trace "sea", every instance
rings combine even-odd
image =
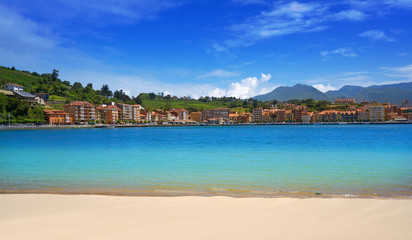
[[[270,125],[248,126],[193,126],[110,128],[17,130],[0,130],[0,193],[106,194],[111,195],[163,196],[222,196],[245,197],[289,197],[412,198],[412,124],[375,124],[347,125]]]

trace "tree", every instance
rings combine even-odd
[[[253,99],[253,106],[255,109],[258,105],[258,101],[255,99]]]
[[[58,79],[59,75],[59,71],[55,69],[53,69],[53,73],[51,74],[51,78],[54,82],[55,81]]]
[[[81,83],[80,82],[76,82],[73,84],[73,88],[76,89],[82,89],[83,87]]]
[[[154,100],[156,97],[155,93],[151,92],[150,94],[149,92],[149,98],[150,100]]]
[[[110,89],[109,91],[109,86],[107,85],[103,85],[101,89],[101,92],[102,96],[108,97],[112,97],[113,95],[112,91]]]
[[[140,95],[135,97],[132,99],[136,104],[142,104],[142,99],[141,101]]]

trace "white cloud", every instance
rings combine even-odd
[[[334,5],[340,5],[340,9],[342,9],[342,4],[330,3],[305,2],[291,1],[293,2],[283,1],[274,5],[271,9],[264,11],[257,15],[246,19],[241,23],[233,25],[229,28],[234,37],[220,43],[213,43],[213,47],[216,52],[222,51],[226,51],[231,48],[250,46],[263,39],[274,38],[297,33],[305,33],[324,30],[328,28],[328,23],[335,21],[362,21],[369,17],[365,10],[357,9],[353,8],[350,4],[343,4],[347,9],[341,10],[337,11]]]
[[[346,20],[357,21],[361,21],[367,18],[367,15],[364,13],[358,10],[349,9],[351,10],[346,10],[339,12],[332,16],[338,20]]]
[[[389,5],[393,7],[401,7],[412,8],[412,1],[410,0],[384,0],[384,3]]]
[[[257,95],[266,93],[274,89],[273,88],[269,89],[262,86],[272,78],[270,74],[265,75],[262,72],[260,80],[256,77],[249,77],[244,79],[239,82],[231,83],[229,87],[225,90],[220,88],[216,88],[212,90],[208,93],[209,96],[224,97],[222,96],[242,98],[243,99],[256,96]]]
[[[326,92],[332,90],[336,90],[338,89],[334,87],[329,84],[326,85],[322,84],[316,84],[312,86],[322,92]]]
[[[346,57],[356,57],[358,56],[356,52],[351,48],[340,48],[335,50],[329,51],[321,51],[321,56],[325,57],[326,58],[332,55],[340,55]]]
[[[392,42],[395,41],[394,39],[387,36],[383,31],[377,30],[371,30],[364,32],[359,35],[359,36],[371,39],[373,41],[381,40],[382,41]]]
[[[301,81],[313,86],[321,91],[327,89],[329,86],[330,90],[334,90],[332,88],[338,89],[345,85],[368,86],[373,85],[378,83],[373,80],[375,74],[368,72],[344,72],[342,73],[338,73],[325,75],[318,77],[305,80]]]
[[[412,64],[402,67],[383,67],[380,69],[384,70],[386,75],[390,77],[403,78],[408,81],[412,81]]]
[[[217,69],[203,75],[199,76],[200,78],[209,77],[234,77],[239,75],[239,73],[237,72],[233,72],[221,69]]]

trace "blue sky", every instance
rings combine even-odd
[[[58,68],[62,80],[77,81],[83,84],[92,83],[96,90],[107,83],[111,89],[122,89],[131,95],[136,95],[141,92],[163,92],[179,96],[233,96],[245,98],[268,92],[279,86],[291,86],[299,83],[311,85],[322,91],[339,88],[345,85],[371,85],[412,81],[412,0],[394,0],[290,1],[238,0],[217,1],[199,0],[125,0],[121,1],[109,0],[0,0],[0,65],[44,73]]]

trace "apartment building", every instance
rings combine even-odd
[[[94,105],[88,102],[79,101],[75,101],[68,104],[64,106],[64,111],[70,114],[73,118],[73,122],[77,124],[83,124],[94,123],[94,122],[96,118],[96,109]]]
[[[214,109],[208,110],[203,110],[202,113],[202,121],[207,121],[210,119],[215,119],[221,123],[230,121],[229,120],[229,108],[218,108]]]
[[[203,113],[199,112],[192,112],[190,115],[190,119],[193,121],[197,122],[201,122],[201,114]]]
[[[96,108],[97,117],[95,118],[103,123],[114,124],[118,121],[120,116],[121,116],[121,109],[116,106],[112,105],[108,106],[106,105],[102,105]]]
[[[133,120],[134,120],[133,115],[134,117],[133,106],[129,104],[119,103],[116,104],[116,105],[121,111],[120,120],[123,122],[129,122]]]
[[[376,103],[372,103],[370,104],[369,105],[369,115],[370,121],[383,121],[384,119],[384,107],[382,104]]]
[[[254,110],[253,108],[252,115],[252,121],[255,122],[262,122],[263,110],[263,108],[255,108]]]
[[[44,110],[45,115],[47,122],[51,125],[63,125],[72,124],[73,122],[73,117],[68,113],[64,112],[60,110]]]

